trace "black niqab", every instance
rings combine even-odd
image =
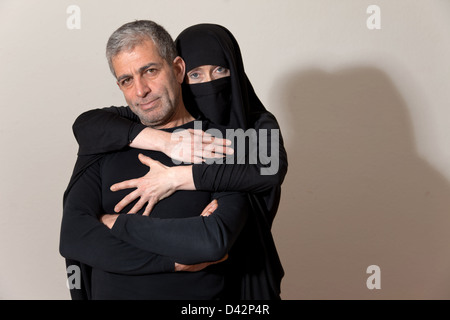
[[[257,96],[245,72],[240,48],[235,38],[228,29],[222,26],[213,24],[199,24],[186,29],[179,35],[175,41],[179,55],[185,60],[187,72],[197,67],[205,65],[212,65],[225,67],[230,70],[230,77],[216,80],[206,83],[187,85],[183,84],[183,95],[187,108],[196,116],[197,110],[210,121],[233,128],[247,129],[252,127],[254,114],[267,111]],[[225,93],[221,96],[217,95],[219,88],[225,83],[230,86],[231,95],[228,106],[229,110],[226,115],[223,106],[225,99]]]

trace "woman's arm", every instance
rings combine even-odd
[[[258,116],[255,122],[255,126],[259,143],[266,142],[264,150],[258,147],[257,162],[253,164],[249,160],[248,154],[244,155],[243,164],[239,164],[238,158],[239,154],[235,154],[234,164],[227,164],[227,159],[221,164],[208,164],[204,163],[185,166],[167,167],[145,156],[140,156],[140,161],[150,167],[153,163],[153,170],[143,177],[115,184],[110,188],[114,191],[130,188],[137,188],[132,193],[117,204],[116,213],[120,211],[135,199],[141,199],[131,213],[137,212],[143,206],[148,203],[145,214],[149,214],[153,206],[160,200],[178,190],[201,190],[214,192],[235,191],[255,193],[267,191],[282,184],[287,173],[288,161],[283,139],[276,119],[270,112],[264,112]]]
[[[283,182],[288,169],[288,161],[283,139],[277,120],[270,112],[265,112],[257,115],[254,121],[254,127],[257,137],[257,143],[256,154],[235,155],[236,164],[194,164],[192,167],[192,180],[196,190],[219,191],[227,191],[232,190],[255,193],[266,191],[276,186],[280,186]],[[180,176],[184,185],[189,178],[190,178],[185,171]]]
[[[78,155],[84,155],[101,154],[122,149],[129,145],[146,126],[140,123],[137,117],[128,107],[108,107],[110,108],[96,109],[87,111],[78,116],[72,127],[76,139],[79,145]]]
[[[188,129],[173,134],[168,132],[151,128],[142,124],[137,116],[133,113],[129,107],[110,107],[106,108],[89,110],[78,116],[73,125],[73,131],[79,146],[78,156],[89,155],[106,153],[120,150],[128,146],[139,149],[159,151],[164,153],[170,157],[181,162],[200,163],[206,158],[218,158],[223,157],[223,154],[232,154],[233,150],[226,146],[231,143],[223,139],[215,138],[201,130]]]

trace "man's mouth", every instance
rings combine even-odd
[[[156,98],[151,100],[142,102],[141,103],[137,103],[137,106],[143,110],[146,111],[154,107],[156,103],[159,99],[160,98]]]

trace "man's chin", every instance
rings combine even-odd
[[[141,121],[141,123],[147,126],[154,127],[161,125],[164,121],[164,118],[160,118],[162,117],[156,115],[155,112],[154,112],[148,111],[150,112],[142,112],[141,114],[137,114]]]

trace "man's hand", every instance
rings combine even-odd
[[[206,217],[212,214],[218,207],[218,203],[216,199],[215,198],[212,202],[207,205],[201,214],[201,216],[205,216]]]
[[[224,261],[228,259],[228,254],[226,254],[223,258],[217,261],[213,262],[206,262],[193,265],[185,265],[177,263],[175,263],[175,271],[177,272],[181,271],[190,272],[196,272],[202,270],[207,267],[211,265],[219,263]]]
[[[170,140],[166,140],[162,151],[171,158],[186,163],[200,163],[205,161],[208,159],[222,158],[235,152],[230,146],[232,142],[229,140],[215,137],[201,130],[195,129],[188,129],[171,133]]]
[[[141,154],[139,154],[139,160],[144,164],[150,167],[149,172],[144,176],[140,178],[128,180],[112,185],[110,189],[115,191],[132,188],[137,188],[122,199],[114,208],[115,212],[119,212],[130,203],[139,198],[139,200],[128,213],[132,214],[137,212],[147,203],[148,203],[143,214],[147,216],[157,202],[173,194],[176,190],[175,182],[176,178],[171,176],[171,168],[164,165],[159,162]]]
[[[112,228],[116,220],[119,215],[117,214],[105,214],[100,217],[100,221],[104,224],[110,229]]]

